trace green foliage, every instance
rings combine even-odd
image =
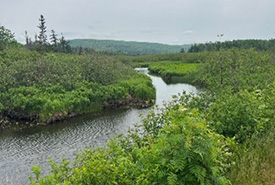
[[[207,53],[202,52],[200,53],[176,53],[160,54],[135,56],[116,56],[118,59],[124,63],[128,63],[135,66],[136,65],[140,66],[139,65],[140,62],[146,62],[144,63],[150,62],[148,63],[154,62],[159,63],[157,62],[171,61],[175,62],[194,63],[198,63],[204,59],[207,54]]]
[[[193,83],[194,79],[195,79],[194,75],[195,75],[200,64],[196,63],[174,62],[172,61],[162,61],[160,62],[138,62],[134,63],[135,68],[136,67],[148,67],[149,71],[154,74],[161,76],[167,84],[168,83],[178,82],[185,83]]]
[[[5,108],[4,107],[0,102],[0,112],[3,112],[1,111]]]
[[[52,171],[45,177],[37,180],[31,179],[31,184],[202,184],[231,184],[224,174],[235,184],[274,184],[274,154],[274,138],[275,92],[274,59],[266,52],[257,52],[253,50],[223,50],[218,52],[179,54],[173,56],[181,59],[175,61],[202,61],[200,65],[181,62],[145,62],[163,59],[169,55],[126,57],[117,57],[126,61],[144,61],[136,65],[155,66],[155,70],[166,75],[171,74],[176,71],[181,74],[188,74],[188,70],[192,71],[196,70],[196,81],[205,86],[204,92],[197,95],[184,95],[176,98],[159,110],[149,113],[140,127],[136,127],[125,137],[120,137],[109,142],[106,147],[93,150],[87,150],[79,155],[71,167],[67,160],[58,165],[52,162]],[[147,92],[147,88],[152,88],[149,80],[138,76],[134,79],[119,80],[116,87],[107,80],[102,81],[98,78],[100,83],[105,85],[105,99],[112,98],[114,94],[116,98],[127,96],[128,91],[130,95],[143,99],[150,96],[152,91]],[[85,68],[87,75],[93,67],[88,64]],[[96,76],[92,78],[84,77],[91,83]],[[187,65],[193,66],[188,69]]]
[[[269,50],[270,46],[270,41],[266,40],[255,40],[252,39],[248,40],[235,40],[231,41],[217,42],[213,43],[211,42],[203,44],[194,44],[189,48],[188,52],[196,52],[215,51],[219,51],[223,49],[230,49],[234,48],[243,49],[251,49],[253,48],[259,51],[265,51]]]
[[[148,100],[151,102],[155,97],[155,90],[151,83],[150,78],[143,74],[139,74],[130,67],[123,64],[110,57],[96,55],[92,56],[86,55],[81,56],[49,53],[42,54],[22,48],[13,48],[4,50],[0,54],[0,71],[1,77],[0,82],[0,99],[1,107],[0,111],[8,116],[19,119],[29,119],[49,122],[57,119],[61,119],[71,114],[77,114],[102,110],[110,102],[129,99],[129,97],[138,101]],[[138,85],[142,86],[139,92],[143,96],[138,96],[134,88]],[[125,86],[126,82],[129,86]]]
[[[246,184],[253,185],[271,185],[275,184],[275,149],[274,145],[275,139],[274,135],[275,131],[274,126],[270,130],[260,135],[256,135],[247,143],[239,148],[235,161],[235,165],[231,167],[231,169],[227,175],[228,177],[234,185],[242,185]]]
[[[0,25],[0,51],[4,49],[8,46],[12,44],[16,44],[16,40],[14,39],[14,35],[15,34],[11,33],[11,31],[3,26]]]
[[[213,128],[215,128],[217,132],[229,137],[235,137],[239,142],[243,142],[248,139],[254,134],[262,132],[266,130],[271,127],[270,117],[267,113],[270,109],[264,99],[263,95],[260,90],[250,92],[246,90],[236,93],[228,92],[218,96],[218,97],[211,106],[209,110],[209,119],[212,120],[212,124]],[[271,112],[274,113],[274,111]]]
[[[32,50],[37,51],[41,53],[50,52],[68,53],[72,53],[72,50],[69,44],[69,43],[61,33],[61,38],[57,38],[57,35],[54,30],[51,30],[50,41],[49,43],[48,40],[46,23],[45,19],[43,15],[40,15],[38,29],[39,27],[39,35],[35,35],[34,41],[32,41],[31,37],[28,36],[27,31],[25,31],[26,43],[26,48]]]
[[[216,92],[220,90],[228,88],[232,88],[235,92],[237,91],[246,89],[251,90],[255,88],[262,89],[275,80],[274,65],[273,61],[270,60],[270,55],[266,53],[260,53],[253,50],[235,50],[226,50],[218,52],[214,52],[208,53],[208,57],[206,57],[203,63],[200,67],[199,72],[197,77],[197,81],[207,86],[207,89]]]
[[[134,97],[139,98],[137,99],[147,100],[154,99],[155,97],[155,93],[145,84],[140,84],[136,86],[134,90]]]
[[[158,74],[162,76],[183,76],[196,71],[199,64],[193,63],[184,63],[176,62],[164,61],[166,62],[151,63],[147,64],[149,65],[148,69],[152,72]]]
[[[41,170],[40,166],[32,166],[32,170],[35,176],[36,180],[39,180],[41,174]]]
[[[222,175],[225,169],[224,158],[226,154],[224,146],[225,142],[222,136],[211,131],[207,126],[207,124],[200,113],[196,110],[188,110],[187,108],[177,105],[174,107],[169,107],[169,111],[164,114],[164,118],[163,123],[160,122],[154,123],[156,118],[153,120],[146,120],[157,126],[158,134],[152,136],[147,134],[147,138],[143,139],[146,141],[146,146],[151,148],[148,150],[142,150],[142,158],[147,163],[142,165],[143,170],[148,165],[149,169],[145,171],[147,175],[143,182],[149,181],[148,185],[153,183],[160,184],[227,184],[228,182]],[[162,126],[158,125],[160,124],[165,124]],[[151,133],[156,133],[156,129],[155,131]],[[150,132],[153,130],[150,128]]]
[[[225,185],[229,183],[224,174],[228,166],[227,162],[230,155],[226,141],[223,136],[214,132],[208,127],[203,115],[199,113],[197,109],[189,109],[184,107],[177,102],[174,102],[162,110],[164,111],[157,114],[153,112],[144,120],[143,125],[130,132],[128,136],[124,137],[119,137],[109,142],[106,148],[98,148],[94,150],[89,149],[78,155],[72,166],[65,160],[58,165],[51,162],[52,170],[46,177],[31,178],[31,185],[46,184],[121,184],[176,184]],[[148,127],[149,122],[152,125],[158,125],[158,127]]]

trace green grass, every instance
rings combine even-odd
[[[164,76],[183,76],[188,74],[197,70],[198,64],[192,63],[181,63],[179,62],[175,63],[171,63],[169,61],[165,62],[155,63],[149,66],[149,70],[155,73],[157,73]]]
[[[199,64],[195,63],[190,63],[176,62],[168,61],[165,61],[161,62],[148,62],[136,63],[135,66],[148,67],[149,70],[153,73],[160,74],[158,75],[165,76],[183,76],[193,72],[197,71]]]
[[[172,62],[174,61],[163,61],[159,62],[138,62],[133,64],[133,66],[138,67],[148,67],[151,73],[161,76],[166,83],[188,83],[193,84],[195,79],[194,75],[197,71],[200,64],[196,63]]]
[[[275,141],[275,129],[271,129],[269,133],[265,135],[257,137],[249,143],[249,147],[243,147],[239,149],[238,155],[238,159],[235,161],[235,165],[231,167],[231,169],[227,176],[231,181],[233,185],[275,185],[275,149],[274,145]]]
[[[162,76],[183,76],[193,72],[197,71],[199,64],[195,63],[187,63],[179,62],[165,61],[163,62],[145,62],[135,63],[134,66],[138,67],[148,67],[149,70],[153,73],[155,73]]]

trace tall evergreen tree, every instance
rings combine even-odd
[[[38,41],[38,36],[39,35],[35,34],[35,43],[39,42]]]
[[[40,30],[40,31],[38,36],[40,44],[46,44],[47,42],[46,27],[46,23],[45,19],[43,15],[40,15],[39,22],[40,22],[38,26],[38,27]]]
[[[32,44],[31,37],[29,37],[27,31],[25,31],[25,38],[26,44],[26,48],[30,49]]]
[[[56,32],[53,30],[51,30],[50,40],[51,44],[55,47],[57,47],[58,40]]]
[[[71,48],[69,44],[69,41],[65,40],[65,38],[61,32],[60,44],[59,42],[60,46],[60,48],[61,52],[66,53],[70,53],[71,52]]]

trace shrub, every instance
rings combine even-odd
[[[246,90],[236,93],[229,92],[218,96],[217,98],[210,107],[208,117],[212,121],[212,125],[218,133],[222,134],[228,137],[235,137],[238,141],[242,142],[251,137],[254,133],[258,133],[263,131],[267,129],[270,124],[269,119],[266,113],[268,109],[267,105],[263,98],[261,91],[256,91],[250,92]]]
[[[230,156],[230,152],[228,152],[228,143],[223,136],[214,132],[208,127],[203,115],[199,113],[197,109],[188,109],[177,103],[169,105],[163,109],[163,112],[157,113],[152,112],[144,121],[142,126],[131,131],[129,135],[125,137],[121,136],[109,142],[105,148],[98,148],[94,150],[88,149],[79,155],[71,167],[68,161],[64,160],[59,165],[51,162],[52,170],[48,175],[42,178],[38,175],[40,170],[34,170],[36,178],[31,178],[31,185],[46,184],[121,184],[138,184],[142,185],[147,184],[177,184],[222,185],[230,184],[224,175],[228,166],[227,162]]]

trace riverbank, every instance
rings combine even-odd
[[[117,108],[123,106],[127,106],[146,107],[153,104],[155,97],[155,90],[149,77],[143,74],[140,74],[130,67],[116,60],[112,57],[97,55],[76,55],[49,53],[40,54],[34,51],[29,51],[23,48],[11,48],[0,52],[1,61],[0,62],[1,67],[0,100],[0,116],[8,118],[17,121],[24,121],[27,123],[47,124],[66,119],[82,114],[89,113],[95,113],[107,108]]]
[[[157,75],[162,77],[164,81],[168,84],[182,83],[186,83],[196,85],[195,78],[196,80],[195,75],[198,69],[199,65],[199,63],[189,63],[170,61],[162,61],[160,62],[136,62],[132,64],[133,66],[138,67],[147,67],[149,70],[151,74]]]
[[[35,126],[17,125],[2,131],[0,135],[0,148],[4,149],[0,151],[0,183],[18,185],[23,183],[27,184],[29,182],[28,178],[31,173],[31,169],[30,166],[39,165],[42,167],[42,176],[49,173],[50,169],[49,160],[47,159],[51,158],[56,162],[60,162],[61,158],[65,158],[71,161],[75,159],[75,154],[81,152],[85,147],[93,148],[100,146],[106,146],[106,142],[115,136],[120,134],[124,135],[128,135],[128,130],[134,128],[134,125],[141,123],[142,117],[139,115],[146,116],[151,108],[136,109],[126,105],[125,107],[105,109],[99,112],[91,114],[85,114],[61,121],[56,124],[49,124],[41,126]],[[195,87],[187,84],[173,84],[167,85],[161,77],[149,75],[156,90],[156,106],[163,107],[163,101],[172,101],[172,95],[180,93],[184,90],[188,93],[196,93],[197,91]],[[147,73],[147,71],[140,69],[139,72]]]
[[[108,102],[106,102],[102,108],[96,111],[88,113],[70,113],[66,115],[65,115],[61,113],[55,113],[52,117],[47,120],[43,122],[39,122],[36,120],[27,120],[13,119],[9,117],[0,117],[0,131],[12,128],[12,129],[17,130],[28,128],[30,128],[43,125],[51,124],[63,121],[75,117],[85,114],[87,114],[98,115],[105,111],[109,111],[113,109],[128,109],[133,108],[142,109],[150,107],[155,104],[155,100],[153,99],[149,100],[145,100],[137,99],[132,97],[128,97],[128,98],[120,100],[112,100]]]

